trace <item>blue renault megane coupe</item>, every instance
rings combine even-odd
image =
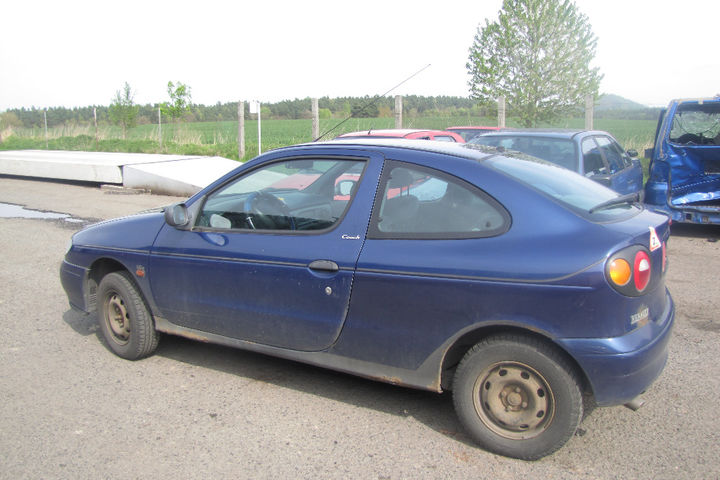
[[[93,225],[75,234],[61,268],[61,280],[72,307],[96,315],[107,347],[119,356],[133,361],[153,354],[163,333],[260,352],[400,385],[439,392],[450,390],[461,423],[482,448],[508,456],[533,460],[556,451],[575,433],[583,415],[583,395],[591,396],[599,406],[628,404],[646,390],[664,369],[675,308],[665,285],[668,217],[645,210],[635,195],[622,195],[572,171],[519,152],[500,152],[494,147],[415,140],[352,139],[279,148],[247,162],[182,203]]]

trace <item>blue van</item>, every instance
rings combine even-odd
[[[654,148],[646,151],[645,156],[650,159],[649,178],[645,188],[645,202],[652,209],[666,213],[675,221],[689,223],[720,224],[720,94],[712,98],[703,98],[673,100],[660,116],[656,133]]]

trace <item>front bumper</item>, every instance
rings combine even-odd
[[[596,402],[599,406],[619,405],[627,403],[645,391],[662,372],[668,357],[668,346],[674,320],[675,308],[671,295],[666,291],[666,305],[661,317],[621,337],[597,339],[562,339],[557,341],[580,365],[590,383]]]
[[[83,312],[88,313],[88,301],[84,287],[88,272],[88,269],[70,263],[65,259],[60,268],[60,277],[61,283],[68,297],[69,302],[72,307]]]

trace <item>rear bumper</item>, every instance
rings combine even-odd
[[[662,372],[668,357],[668,346],[674,320],[675,308],[670,294],[666,290],[666,306],[663,313],[656,321],[652,321],[640,328],[621,337],[597,339],[562,339],[557,342],[573,356],[585,373],[589,381],[597,404],[601,406],[620,405],[630,401],[645,391]]]
[[[708,224],[720,225],[720,209],[717,207],[705,207],[688,205],[682,206],[674,206],[671,208],[666,205],[645,204],[649,210],[668,215],[674,222],[683,223]]]

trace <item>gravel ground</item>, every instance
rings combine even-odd
[[[475,448],[456,420],[450,396],[396,387],[256,354],[164,336],[156,355],[138,362],[127,362],[111,354],[100,340],[95,318],[70,310],[57,271],[71,234],[89,221],[114,217],[174,202],[176,197],[107,194],[96,187],[0,176],[0,201],[33,209],[70,214],[77,220],[0,218],[0,384],[0,478],[288,478],[413,479],[417,478],[690,479],[720,479],[720,435],[718,358],[720,354],[720,227],[675,226],[669,246],[670,261],[667,282],[678,307],[668,367],[645,396],[647,404],[635,413],[623,407],[597,408],[584,421],[574,438],[560,451],[535,463],[503,458]]]

